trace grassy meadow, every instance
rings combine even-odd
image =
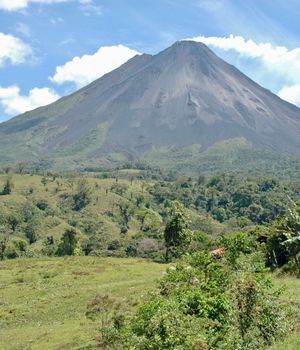
[[[127,311],[132,311],[146,293],[155,288],[156,281],[161,277],[167,265],[158,264],[141,259],[129,259],[86,257],[68,257],[64,258],[41,258],[8,260],[0,263],[0,350],[29,350],[90,349],[96,348],[94,339],[97,335],[97,323],[87,319],[85,315],[87,303],[97,294],[108,294],[119,300]],[[275,277],[274,282],[276,287],[283,288],[283,293],[281,297],[293,304],[300,304],[300,280],[290,277]],[[271,347],[270,350],[298,350],[300,346],[300,330],[296,328],[295,332],[281,342]]]
[[[280,342],[271,347],[270,346],[270,350],[296,350],[300,349],[300,280],[293,277],[283,277],[279,278],[274,278],[274,285],[279,288],[283,288],[283,292],[281,298],[293,305],[299,310],[297,317],[296,324],[295,328],[293,333],[288,336]]]
[[[66,258],[17,259],[0,262],[0,350],[16,350],[93,349],[95,344],[93,340],[97,333],[97,323],[87,319],[85,315],[87,303],[98,293],[103,294],[108,294],[120,300],[128,310],[132,310],[144,294],[155,286],[155,282],[162,274],[167,265],[158,264],[139,259],[126,259],[87,257],[70,257]]]

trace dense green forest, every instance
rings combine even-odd
[[[41,173],[27,170],[21,162],[16,168],[4,167],[0,176],[0,265],[0,275],[8,269],[17,273],[18,269],[14,262],[45,264],[47,268],[33,275],[42,284],[57,280],[56,287],[68,279],[68,269],[58,272],[57,267],[48,268],[63,258],[73,259],[80,271],[75,272],[84,276],[90,274],[83,264],[96,264],[104,259],[121,258],[120,267],[133,259],[145,258],[149,261],[141,270],[148,276],[146,265],[151,263],[158,272],[166,271],[162,278],[157,272],[158,283],[151,276],[145,290],[152,290],[150,294],[135,293],[129,302],[130,289],[114,292],[114,287],[101,288],[101,283],[91,291],[87,287],[93,283],[87,278],[80,303],[80,321],[90,331],[84,332],[76,345],[64,345],[65,349],[134,349],[138,350],[183,349],[267,349],[298,328],[299,303],[297,298],[291,300],[284,296],[285,291],[278,287],[282,278],[291,278],[295,287],[300,273],[300,212],[298,202],[300,198],[300,181],[291,179],[282,180],[277,177],[222,173],[212,176],[199,175],[195,177],[179,176],[148,167],[131,169],[124,167],[118,169],[80,173]],[[10,336],[14,337],[12,325],[26,314],[26,308],[21,315],[13,307],[7,293],[11,285],[2,281],[4,310],[0,315],[0,320]],[[34,282],[20,265],[23,277],[14,277],[32,293]],[[53,342],[50,348],[59,349],[59,344]],[[68,315],[68,306],[59,305]],[[17,345],[6,349],[22,348],[22,344]],[[37,343],[35,350],[43,347]],[[66,266],[71,262],[65,259]],[[25,343],[27,338],[22,334]]]

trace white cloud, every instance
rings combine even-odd
[[[19,33],[26,37],[30,37],[31,35],[31,31],[28,25],[22,22],[18,22],[15,26],[15,30]]]
[[[26,8],[27,6],[28,1],[26,0],[0,0],[0,9],[9,11],[13,11]]]
[[[201,42],[209,46],[226,51],[230,50],[236,52],[241,58],[256,59],[261,63],[265,71],[277,76],[279,81],[285,82],[286,85],[290,85],[292,86],[280,89],[281,97],[289,101],[296,101],[295,98],[296,88],[300,83],[300,48],[291,49],[291,50],[284,46],[275,46],[270,43],[257,43],[252,40],[247,40],[243,37],[230,35],[229,37],[208,37],[200,36],[186,40],[191,40]]]
[[[80,7],[84,15],[88,16],[93,15],[102,15],[103,11],[101,6],[94,4],[93,0],[79,0],[80,5],[81,5]]]
[[[32,54],[32,50],[30,46],[26,44],[20,39],[11,35],[8,35],[0,32],[0,67],[5,65],[5,63],[9,62],[12,64],[19,64],[25,62],[26,58]]]
[[[51,18],[50,21],[51,24],[56,25],[60,23],[63,23],[64,21],[64,19],[60,17],[56,17],[58,18]]]
[[[70,61],[61,66],[56,67],[56,71],[53,77],[49,77],[50,80],[58,84],[62,84],[66,82],[71,82],[75,84],[77,88],[84,86],[107,73],[117,68],[134,56],[140,54],[137,51],[129,49],[128,47],[121,45],[111,46],[102,47],[95,53],[91,55],[85,55],[80,57],[76,56]]]
[[[299,106],[300,108],[300,84],[296,84],[294,85],[288,86],[284,86],[278,93],[279,97],[289,102]]]
[[[67,2],[71,0],[0,0],[0,10],[12,11],[16,11],[21,10],[27,8],[30,3],[49,4]]]
[[[257,44],[252,40],[246,40],[243,37],[230,35],[229,37],[207,37],[201,36],[190,39],[190,40],[197,41],[201,42],[207,45],[222,49],[226,51],[233,50],[244,56],[252,58],[260,58],[267,63],[273,65],[280,65],[290,63],[295,67],[300,68],[300,48],[289,50],[283,46],[274,46],[270,43],[261,43]]]
[[[17,86],[11,86],[6,88],[0,87],[0,103],[4,109],[5,113],[12,116],[17,115],[51,103],[57,100],[60,96],[54,91],[48,88],[34,88],[30,90],[28,95],[26,96],[20,94],[20,88]]]

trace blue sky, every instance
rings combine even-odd
[[[0,121],[4,121],[19,113],[53,101],[58,98],[75,90],[115,68],[137,53],[145,52],[154,54],[167,47],[177,40],[188,38],[206,43],[220,56],[236,66],[259,83],[290,102],[300,105],[300,28],[299,24],[300,2],[295,0],[130,0],[0,0]]]

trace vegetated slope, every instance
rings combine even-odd
[[[55,255],[63,233],[68,229],[72,228],[76,230],[84,254],[108,256],[136,256],[161,259],[164,254],[162,215],[166,212],[164,201],[168,199],[177,199],[172,194],[172,189],[165,185],[164,192],[155,186],[159,182],[134,179],[134,174],[126,176],[132,180],[110,178],[106,179],[90,178],[85,178],[88,188],[88,202],[80,208],[75,208],[74,197],[79,191],[78,187],[82,179],[71,176],[70,177],[17,175],[13,174],[11,179],[13,186],[12,193],[8,195],[0,195],[0,239],[3,233],[8,236],[12,242],[16,239],[22,239],[32,244],[27,246],[25,255],[31,256],[48,255]],[[225,226],[204,213],[191,208],[189,209],[194,229],[203,230],[209,233],[217,234],[224,230]],[[23,254],[12,246],[7,248],[9,257],[13,258]],[[0,194],[7,176],[0,174]],[[118,177],[123,176],[119,172]],[[195,201],[191,197],[190,202]]]
[[[165,267],[161,265],[148,263],[140,259],[105,259],[93,256],[69,257],[59,258],[61,237],[67,228],[77,232],[78,240],[74,254],[134,256],[153,258],[162,258],[164,225],[169,216],[166,210],[171,201],[178,200],[184,204],[191,220],[192,237],[191,252],[203,253],[206,248],[208,255],[217,242],[213,237],[232,237],[228,247],[235,247],[236,238],[243,243],[238,249],[245,250],[250,257],[254,251],[250,265],[242,259],[237,263],[254,273],[257,278],[261,267],[260,254],[267,246],[263,243],[258,251],[256,231],[264,239],[268,229],[265,223],[273,221],[291,202],[288,195],[295,200],[299,199],[300,190],[299,181],[281,183],[273,178],[239,179],[227,174],[194,180],[186,177],[177,178],[176,182],[138,179],[144,174],[136,170],[125,170],[115,173],[117,177],[109,179],[109,171],[97,175],[105,178],[78,178],[70,174],[64,177],[54,174],[45,176],[9,174],[0,176],[0,192],[7,180],[13,184],[11,194],[0,194],[0,237],[1,249],[5,259],[16,259],[12,261],[0,261],[1,306],[0,311],[0,344],[4,349],[33,348],[69,349],[96,348],[95,335],[99,334],[98,322],[92,323],[85,318],[88,303],[92,301],[97,293],[111,295],[121,302],[124,313],[133,309],[146,289],[150,289]],[[298,305],[297,282],[286,278],[289,288],[282,297],[283,301]],[[89,200],[80,208],[74,206],[78,194],[83,188],[83,180],[88,189]],[[285,342],[291,349],[296,349],[299,336],[295,336]],[[254,245],[244,240],[248,232]],[[125,222],[122,213],[126,209],[129,221]],[[194,279],[189,279],[196,292]],[[228,276],[228,269],[222,271]],[[234,268],[234,275],[240,275]],[[213,264],[219,269],[221,264]],[[283,285],[281,278],[277,284]],[[253,224],[262,224],[254,228]]]
[[[52,160],[60,167],[79,167],[92,164],[108,164],[115,162],[140,159],[150,151],[157,161],[160,155],[154,152],[163,148],[179,149],[193,145],[197,145],[199,152],[221,141],[239,138],[246,140],[246,144],[264,148],[282,153],[300,153],[300,109],[286,102],[254,82],[239,71],[219,58],[203,44],[189,41],[181,41],[154,56],[146,55],[136,56],[120,67],[75,93],[52,104],[24,114],[0,125],[0,156],[2,163],[27,159],[33,161],[39,161],[46,158]]]
[[[136,256],[163,260],[165,251],[163,230],[171,202],[175,200],[183,203],[190,217],[192,230],[212,236],[216,236],[229,231],[271,222],[285,211],[291,199],[297,201],[300,197],[300,186],[299,181],[280,182],[272,178],[240,178],[229,175],[215,176],[209,179],[199,177],[198,182],[184,176],[173,181],[139,179],[144,173],[127,171],[119,171],[115,178],[86,178],[70,176],[63,177],[55,175],[50,176],[22,175],[13,174],[11,180],[12,193],[0,196],[0,240],[6,237],[8,240],[2,248],[2,258],[15,258],[19,256],[37,256],[44,255],[53,256],[66,254],[60,250],[62,238],[66,231],[71,229],[77,233],[76,254],[108,256]],[[0,194],[7,181],[7,175],[0,175]],[[109,173],[101,173],[98,177],[109,177]]]

